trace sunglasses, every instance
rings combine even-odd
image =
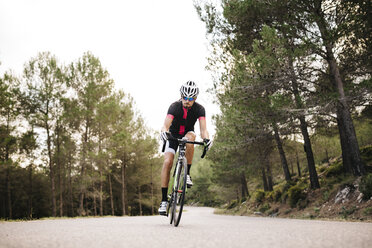
[[[183,98],[186,102],[187,100],[192,101],[196,99],[192,97],[183,97]]]

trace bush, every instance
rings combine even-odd
[[[254,192],[253,197],[254,201],[257,203],[262,203],[264,201],[265,197],[265,192],[262,190],[258,190]]]
[[[371,161],[372,159],[372,145],[367,145],[369,146],[366,146],[360,149],[360,153],[362,157],[363,160],[366,161]]]
[[[270,209],[270,205],[267,203],[265,204],[264,204],[258,209],[261,213],[265,213],[266,211]]]
[[[288,197],[288,191],[291,187],[296,185],[296,183],[292,181],[288,182],[287,182],[282,186],[281,187],[281,202],[284,203],[285,203]]]
[[[360,151],[362,159],[365,163],[365,168],[368,173],[372,173],[372,145],[362,147]]]
[[[267,199],[270,201],[274,202],[278,202],[280,199],[282,194],[280,190],[279,189],[275,189],[277,190],[272,191],[267,194]]]
[[[331,177],[340,175],[344,173],[344,169],[343,165],[341,161],[338,162],[334,164],[333,164],[327,168],[325,174],[327,177]]]
[[[227,209],[232,209],[236,207],[237,205],[238,207],[238,201],[237,200],[233,200],[227,207]]]
[[[366,200],[370,199],[372,196],[372,174],[369,174],[363,177],[362,178],[359,187],[360,192],[363,193],[363,199]]]
[[[299,210],[301,210],[307,207],[308,203],[308,200],[306,199],[299,199],[296,205]]]
[[[369,208],[365,208],[363,211],[363,214],[366,215],[372,215],[372,207],[367,207]]]
[[[352,208],[348,209],[343,206],[342,207],[342,208],[340,212],[339,211],[340,216],[341,214],[344,219],[345,219],[350,215],[351,215],[356,211],[356,207],[354,205]]]
[[[304,187],[300,185],[296,185],[289,188],[288,193],[289,204],[291,208],[292,208],[296,207],[298,202],[301,200],[305,200],[306,198],[306,194],[304,191]]]

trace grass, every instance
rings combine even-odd
[[[372,207],[367,207],[369,208],[365,208],[363,211],[363,214],[366,216],[372,216]]]

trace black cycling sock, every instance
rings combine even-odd
[[[190,175],[190,171],[191,167],[192,164],[187,164],[187,174]]]
[[[166,187],[162,188],[164,187],[161,188],[162,192],[162,201],[168,201],[167,192],[168,194],[168,188]]]

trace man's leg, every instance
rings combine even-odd
[[[192,144],[186,144],[186,151],[187,167],[188,165],[187,172],[188,175],[187,180],[187,185],[189,188],[192,187],[193,184],[190,175],[190,171],[192,163],[194,152],[194,145]],[[194,132],[189,132],[184,136],[190,141],[195,141],[196,137],[196,136]]]
[[[172,152],[165,152],[163,165],[161,173],[161,184],[162,196],[162,200],[158,211],[160,215],[166,215],[166,211],[168,202],[167,196],[168,192],[168,186],[170,177],[170,173],[173,163],[174,157],[174,153]]]
[[[188,164],[192,164],[193,157],[194,153],[194,145],[192,144],[186,144],[186,156],[187,162]],[[196,134],[193,132],[189,132],[184,136],[190,141],[195,141],[196,137]]]
[[[161,174],[161,187],[164,188],[168,188],[169,181],[170,177],[170,173],[173,163],[174,158],[174,154],[170,152],[166,152],[164,155],[164,160],[162,169]]]

